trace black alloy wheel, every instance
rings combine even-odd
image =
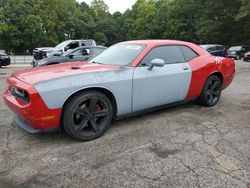
[[[213,75],[209,77],[205,84],[202,92],[199,99],[200,104],[204,106],[211,107],[217,104],[220,98],[221,94],[221,89],[222,85],[221,81],[219,77],[215,75]]]
[[[63,125],[66,132],[71,136],[79,140],[84,141],[92,140],[99,137],[104,134],[105,130],[108,128],[112,121],[113,114],[113,110],[112,105],[109,99],[103,94],[99,92],[95,91],[90,91],[88,92],[81,93],[75,96],[66,104],[63,116]]]

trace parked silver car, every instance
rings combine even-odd
[[[42,66],[52,65],[57,64],[69,62],[83,61],[87,61],[90,60],[100,54],[105,50],[106,50],[106,47],[102,46],[84,46],[74,49],[73,51],[66,53],[61,56],[58,56],[48,57],[41,60],[34,60],[33,63],[34,61],[33,67]]]

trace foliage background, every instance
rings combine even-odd
[[[128,10],[124,13],[117,12],[110,14],[107,6],[103,0],[94,0],[90,6],[85,3],[77,3],[76,0],[0,0],[0,49],[4,49],[8,52],[19,54],[30,53],[35,47],[44,46],[53,46],[67,39],[86,39],[90,38],[94,39],[100,44],[108,46],[120,41],[138,39],[173,39],[189,41],[200,44],[203,43],[216,43],[223,44],[227,46],[241,44],[250,44],[250,4],[249,0],[146,0],[137,0],[131,10]]]

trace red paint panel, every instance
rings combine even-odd
[[[40,130],[42,130],[58,128],[60,124],[61,109],[48,109],[41,97],[38,93],[33,87],[18,80],[11,76],[7,79],[8,85],[9,83],[9,88],[6,89],[3,94],[4,100],[8,107],[29,124],[32,128]],[[22,100],[15,97],[11,94],[10,89],[11,85],[12,87],[14,86],[22,89],[29,93],[30,103],[28,104],[23,101]],[[48,116],[53,116],[56,118],[45,120],[43,120],[43,118]]]
[[[235,64],[233,60],[229,58],[216,57],[211,55],[206,55],[208,56],[201,56],[187,63],[191,66],[192,72],[192,77],[190,86],[186,99],[190,99],[199,97],[201,93],[205,83],[209,76],[215,73],[221,73],[223,78],[223,82],[222,89],[225,89],[232,81],[234,77],[235,71]],[[217,58],[217,61],[214,60]]]

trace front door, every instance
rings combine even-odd
[[[161,46],[155,48],[148,53],[144,58],[139,66],[135,68],[133,80],[133,112],[168,104],[184,100],[188,92],[189,87],[191,80],[191,69],[189,65],[185,61],[181,49],[177,46]],[[155,67],[151,70],[148,70],[148,66],[151,61],[156,58],[161,59],[165,61],[165,67]]]

